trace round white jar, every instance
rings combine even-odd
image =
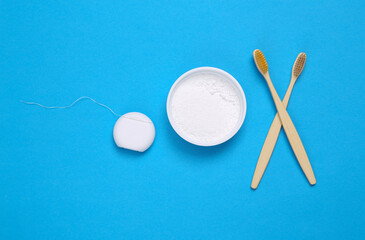
[[[167,112],[169,120],[174,130],[185,140],[196,145],[203,146],[212,146],[220,144],[228,140],[234,136],[240,128],[244,120],[246,113],[246,101],[244,93],[240,85],[231,75],[224,71],[216,68],[208,67],[201,67],[189,71],[184,74],[175,82],[170,91],[167,102]]]

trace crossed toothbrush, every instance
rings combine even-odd
[[[260,50],[256,49],[253,53],[256,66],[265,79],[268,85],[278,113],[276,115],[273,121],[265,141],[258,160],[251,185],[251,188],[256,189],[263,175],[275,146],[282,126],[283,127],[294,153],[302,169],[310,184],[315,185],[316,181],[311,165],[303,145],[292,121],[286,109],[294,84],[301,73],[304,67],[306,59],[306,53],[301,53],[299,54],[293,66],[291,80],[282,103],[271,81],[268,70],[268,65],[264,56]]]

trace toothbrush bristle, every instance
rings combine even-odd
[[[254,56],[256,64],[258,68],[261,72],[262,74],[266,74],[264,73],[268,72],[268,65],[266,60],[263,54],[260,50],[256,49],[254,52]]]
[[[294,76],[298,77],[301,73],[303,70],[306,60],[306,54],[304,53],[300,53],[297,58],[294,64],[293,72]]]

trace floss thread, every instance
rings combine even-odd
[[[101,106],[109,110],[114,115],[118,117],[122,116],[120,115],[115,113],[111,108],[104,104],[98,102],[90,97],[86,96],[82,96],[69,105],[67,106],[45,106],[41,104],[33,102],[27,102],[20,100],[20,102],[21,102],[28,105],[34,105],[47,109],[65,109],[70,108],[75,104],[80,101],[84,99],[88,99],[92,101],[100,106]]]
[[[26,102],[21,100],[19,101],[23,103],[29,105],[35,105],[47,109],[65,109],[70,108],[80,101],[84,99],[88,99],[92,101],[98,105],[107,109],[115,116],[120,117],[117,121],[114,126],[113,133],[113,137],[116,144],[119,147],[135,151],[142,152],[146,151],[152,144],[154,140],[155,136],[155,128],[153,123],[150,118],[143,114],[142,113],[134,112],[127,113],[123,115],[120,115],[114,112],[111,108],[104,104],[100,103],[93,99],[87,96],[82,96],[69,105],[65,106],[45,106],[41,104],[34,102]]]

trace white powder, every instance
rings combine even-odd
[[[196,73],[180,83],[171,99],[171,114],[177,128],[192,140],[194,141],[210,143],[221,139],[231,132],[236,126],[240,116],[240,111],[241,107],[239,98],[237,92],[232,84],[220,76],[212,73]]]

